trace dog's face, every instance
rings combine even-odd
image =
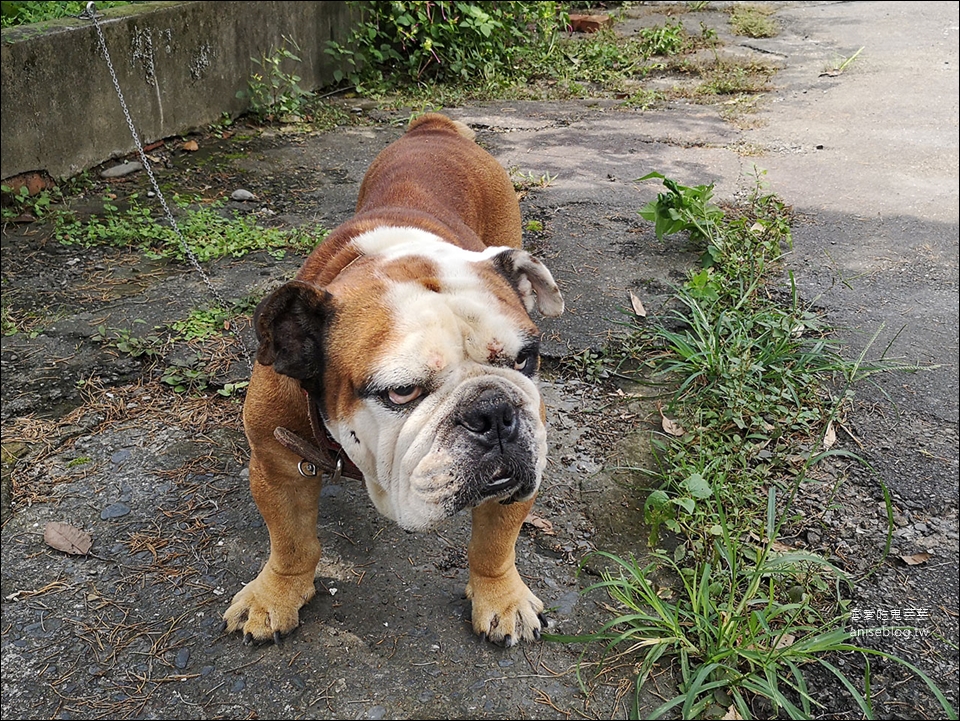
[[[536,493],[545,464],[546,446],[541,400],[534,378],[539,365],[539,332],[528,314],[535,305],[543,315],[560,315],[564,302],[548,269],[523,250],[495,247],[479,253],[463,250],[417,228],[383,228],[365,233],[352,241],[360,254],[324,289],[300,280],[282,286],[259,306],[255,321],[260,343],[258,361],[296,379],[317,400],[330,432],[364,474],[370,496],[379,510],[408,530],[422,530],[461,510],[492,499],[507,502],[529,499]]]

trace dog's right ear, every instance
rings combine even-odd
[[[299,281],[292,281],[280,287],[264,299],[256,308],[253,321],[259,344],[256,359],[262,365],[272,366],[276,372],[302,381],[322,376],[324,361],[324,339],[332,313],[332,296],[324,290]]]

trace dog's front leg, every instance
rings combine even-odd
[[[533,504],[533,499],[529,501],[504,505],[496,501],[489,501],[473,509],[472,533],[468,551],[469,573],[466,595],[472,602],[472,620],[474,631],[480,636],[509,647],[520,641],[539,639],[541,630],[547,625],[543,613],[543,603],[529,589],[521,579],[515,564],[515,545],[523,522]]]
[[[224,615],[227,631],[243,630],[245,641],[263,641],[272,638],[275,642],[298,626],[300,608],[315,595],[314,575],[322,551],[316,532],[321,476],[303,477],[296,472],[297,457],[276,444],[269,454],[270,461],[265,461],[255,448],[251,456],[250,481],[253,497],[266,523],[270,538],[270,556],[260,574],[237,593]]]

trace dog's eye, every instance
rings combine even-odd
[[[514,369],[526,375],[531,375],[536,371],[537,353],[526,350],[520,353],[516,358],[514,364]]]
[[[423,387],[415,385],[407,385],[389,389],[384,392],[382,397],[388,402],[393,405],[400,406],[410,403],[420,397],[424,391]]]

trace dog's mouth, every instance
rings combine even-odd
[[[494,496],[500,495],[508,491],[510,491],[516,486],[516,482],[512,476],[509,476],[501,478],[496,478],[488,483],[485,489],[489,495]]]
[[[465,483],[459,499],[463,506],[474,506],[489,501],[496,501],[503,505],[507,505],[529,499],[536,490],[537,484],[535,472],[524,464],[514,462],[511,469],[499,469],[491,473],[478,473]]]
[[[516,479],[512,475],[499,478],[495,478],[487,484],[484,489],[488,500],[496,500],[503,505],[509,505],[525,499],[529,494],[525,492],[524,484]]]

